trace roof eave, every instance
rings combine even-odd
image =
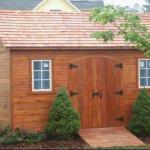
[[[130,50],[128,49],[132,50],[130,49],[134,50],[138,50],[134,47],[132,46],[98,46],[82,47],[20,47],[16,46],[18,47],[12,46],[14,47],[10,46],[12,47],[7,46],[6,48],[10,49],[11,50]]]

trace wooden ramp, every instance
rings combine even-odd
[[[111,127],[109,128],[96,128],[84,129],[80,129],[79,134],[83,140],[89,144],[92,148],[101,147],[114,147],[129,146],[133,146],[144,145],[144,143],[135,136],[125,128],[123,127]]]

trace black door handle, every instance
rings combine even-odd
[[[102,91],[98,91],[96,92],[92,92],[92,98],[96,96],[98,96],[102,97]]]

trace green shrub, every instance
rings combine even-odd
[[[28,133],[26,137],[24,139],[25,142],[29,144],[31,144],[39,142],[45,140],[45,135],[42,133]]]
[[[72,106],[72,103],[68,96],[67,91],[66,89],[62,87],[58,91],[54,102],[53,102],[49,116],[48,124],[47,125],[45,129],[45,132],[48,138],[53,138],[61,140],[65,139],[69,139],[76,135],[76,134],[80,127],[80,122],[79,115],[76,111]]]
[[[28,132],[24,130],[20,129],[17,129],[13,131],[9,126],[5,126],[7,127],[0,128],[0,144],[8,145],[9,144],[23,143],[24,142],[30,144],[42,141],[45,139],[45,135],[42,133],[34,133]]]
[[[146,89],[142,89],[133,106],[132,111],[132,116],[130,121],[128,127],[129,130],[136,135],[141,136],[150,136],[150,97]]]
[[[1,137],[11,132],[12,130],[10,126],[9,125],[5,126],[0,125],[0,137]]]

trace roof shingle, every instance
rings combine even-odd
[[[0,9],[3,10],[31,10],[37,6],[42,0],[0,0]]]
[[[86,10],[84,11],[89,10],[97,7],[101,7],[99,8],[104,7],[104,3],[103,0],[70,0],[71,3],[81,10]]]
[[[91,32],[99,30],[103,31],[111,28],[115,33],[116,29],[111,24],[104,27],[103,25],[95,24],[89,21],[89,13],[62,13],[42,12],[44,13],[36,12],[24,12],[4,11],[0,11],[0,39],[5,47],[12,48],[60,48],[60,49],[64,48],[68,49],[69,48],[81,49],[82,48],[87,49],[96,48],[100,49],[101,48],[114,48],[118,47],[119,48],[123,47],[123,48],[132,46],[127,43],[120,37],[117,38],[113,41],[107,43],[107,44],[102,41],[97,40],[91,37]],[[144,23],[150,27],[150,15],[144,15],[143,18]]]

